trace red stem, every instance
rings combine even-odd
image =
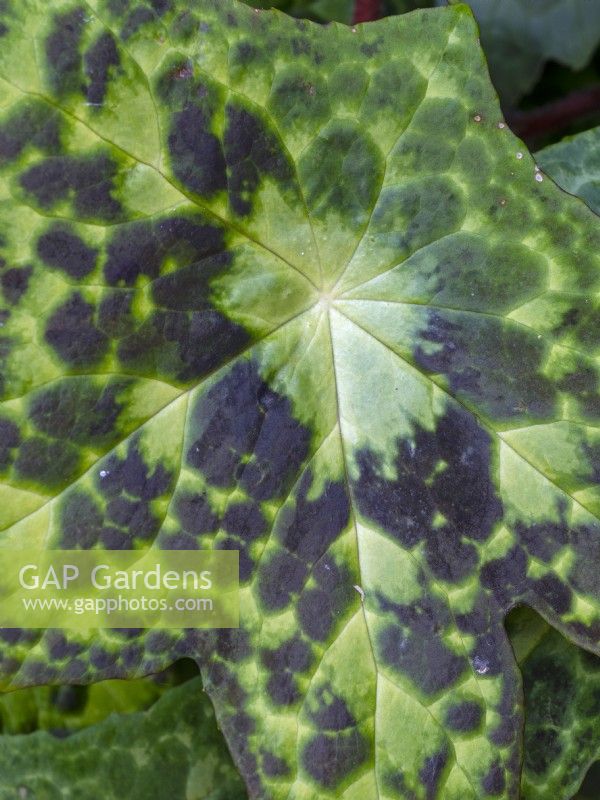
[[[355,0],[355,3],[353,19],[353,24],[377,20],[381,15],[381,0]]]
[[[538,108],[526,111],[518,111],[508,115],[508,121],[511,128],[515,133],[526,141],[535,141],[549,134],[558,133],[578,119],[594,113],[600,113],[600,85],[595,85],[588,88],[574,92],[561,99]]]

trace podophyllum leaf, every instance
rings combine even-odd
[[[545,148],[536,154],[536,158],[541,166],[563,189],[584,199],[589,206],[600,215],[600,126],[593,129],[566,139],[559,143]]]
[[[510,615],[508,628],[523,675],[525,699],[524,758],[522,782],[522,800],[572,800],[591,765],[600,755],[600,658],[570,643],[532,611],[524,607]],[[523,651],[525,640],[529,646]]]
[[[146,710],[167,690],[194,676],[198,670],[189,667],[193,662],[178,662],[160,674],[134,680],[103,681],[89,686],[74,685],[30,687],[0,694],[0,730],[2,734],[24,734],[39,730],[49,730],[56,734],[65,735],[100,722],[113,713],[123,714]]]
[[[591,0],[466,0],[473,12],[480,27],[482,44],[496,89],[505,103],[514,104],[536,84],[547,61],[556,61],[578,71],[586,66],[600,42],[600,4]],[[245,0],[249,5],[264,8],[275,7],[295,16],[326,22],[334,20],[350,24],[353,14],[355,0]],[[380,15],[403,14],[418,8],[447,5],[459,0],[381,0]]]
[[[0,799],[5,800],[121,800],[164,800],[169,797],[190,800],[245,800],[245,792],[216,725],[211,705],[203,691],[201,678],[196,679],[167,691],[149,711],[125,715],[114,714],[104,721],[63,740],[43,731],[23,736],[0,736]]]
[[[525,606],[514,610],[507,618],[507,630],[515,656],[523,672],[525,697],[524,760],[522,778],[522,798],[566,800],[585,800],[595,798],[600,783],[595,776],[598,770],[591,764],[600,757],[600,729],[597,724],[600,698],[600,661],[598,657],[576,647],[555,631],[537,614]],[[587,200],[592,209],[600,214],[600,192],[594,204],[594,147],[599,145],[598,128],[544,149],[536,154],[537,161],[562,188]],[[583,780],[583,787],[574,793]],[[600,177],[600,163],[597,168]]]
[[[52,632],[3,632],[2,669],[13,685],[89,681],[154,672],[182,654],[196,658],[252,798],[515,798],[518,792],[521,718],[519,674],[502,621],[514,603],[528,603],[575,641],[597,650],[600,638],[599,397],[597,305],[600,227],[594,213],[546,179],[502,121],[470,14],[464,6],[420,12],[366,26],[324,28],[223,0],[52,6],[28,0],[3,11],[1,149],[3,165],[2,503],[3,541],[68,547],[227,547],[241,550],[242,628],[227,632],[100,632],[91,640]]]

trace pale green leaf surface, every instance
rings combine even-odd
[[[0,64],[3,296],[0,348],[0,525],[5,543],[67,547],[211,547],[241,551],[242,629],[229,632],[101,632],[90,638],[35,631],[2,631],[2,672],[10,686],[85,682],[153,673],[182,655],[195,658],[251,797],[278,800],[512,799],[518,796],[522,717],[519,673],[502,621],[516,603],[530,604],[568,637],[598,652],[600,637],[600,547],[598,310],[600,226],[591,211],[547,180],[503,122],[469,11],[461,6],[415,13],[366,26],[325,28],[224,0],[58,3],[27,2],[6,4]]]

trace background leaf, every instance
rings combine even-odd
[[[0,695],[0,729],[3,735],[25,734],[38,730],[49,730],[55,735],[65,736],[77,730],[99,723],[112,713],[123,714],[146,710],[168,689],[189,679],[198,672],[192,661],[179,661],[161,674],[141,679],[126,681],[105,681],[85,686],[43,686],[17,690]]]
[[[579,791],[575,796],[574,800],[594,800],[598,792],[598,787],[600,784],[600,762],[596,762],[590,769]]]
[[[124,715],[114,714],[102,722],[64,739],[58,739],[43,731],[23,736],[1,736],[0,741],[0,799],[5,800],[67,800],[85,798],[89,800],[120,800],[125,797],[135,800],[163,800],[168,797],[190,800],[244,800],[245,792],[216,726],[211,706],[203,691],[200,677],[167,691],[149,711]]]
[[[600,214],[600,126],[584,133],[568,138],[557,144],[548,147],[540,151],[536,157],[542,168],[564,189],[572,194],[580,196],[596,213]]]
[[[522,800],[545,800],[549,798],[568,800],[575,797],[578,789],[589,768],[600,756],[600,730],[598,723],[600,704],[600,659],[568,642],[531,610],[524,608],[511,613],[507,625],[523,675],[525,697],[524,762],[522,782]]]
[[[597,3],[586,0],[468,0],[480,26],[483,46],[490,64],[491,75],[497,89],[506,102],[513,103],[533,88],[540,76],[545,61],[552,60],[577,70],[582,69],[589,61],[600,40],[600,7]]]

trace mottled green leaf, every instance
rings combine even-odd
[[[515,655],[523,673],[525,698],[524,759],[522,782],[522,798],[564,800],[595,800],[600,786],[600,764],[589,767],[600,755],[600,728],[598,721],[600,710],[600,659],[574,646],[554,630],[536,613],[525,607],[517,609],[507,617],[507,629]],[[599,143],[598,128],[544,149],[536,154],[537,162],[562,188],[587,200],[592,209],[600,213],[600,194],[594,203],[594,157]],[[580,790],[574,793],[583,780]]]
[[[522,783],[522,800],[571,800],[575,795],[591,764],[600,757],[600,658],[570,643],[532,611],[524,607],[513,613],[509,619],[508,631],[521,667],[525,697],[524,759]]]
[[[514,604],[529,604],[568,637],[597,652],[600,639],[600,422],[598,305],[600,226],[594,213],[548,180],[503,122],[469,10],[463,6],[419,12],[366,26],[326,28],[225,0],[102,0],[84,5],[30,0],[5,4],[0,54],[3,298],[0,349],[0,524],[6,544],[85,547],[223,548],[241,551],[242,629],[222,632],[103,631],[89,638],[50,631],[3,631],[1,657],[5,680],[13,686],[142,676],[186,655],[196,658],[237,764],[254,799],[325,800],[515,798],[519,791],[522,718],[520,676],[503,624]]]
[[[196,678],[181,686],[168,690],[149,711],[125,715],[114,714],[102,722],[65,739],[57,738],[43,731],[23,736],[0,736],[0,799],[7,800],[110,800],[164,800],[168,798],[191,800],[244,800],[246,795],[219,733],[210,703],[203,693],[201,678]]]
[[[541,75],[545,62],[554,61],[578,71],[587,65],[600,42],[600,4],[594,0],[465,0],[474,13],[481,31],[481,40],[495,86],[504,102],[514,104],[534,87]],[[347,24],[351,23],[355,0],[249,0],[245,0],[249,5],[264,8],[275,7],[295,16],[308,18],[323,22],[335,20]],[[460,0],[381,0],[380,15],[403,14],[418,8],[443,6]]]
[[[596,213],[600,215],[600,126],[593,129],[566,139],[537,153],[537,159],[542,168],[565,190],[582,198]]]

